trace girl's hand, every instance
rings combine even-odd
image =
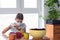
[[[20,30],[19,24],[18,26],[15,22],[14,24],[14,27],[19,30]]]
[[[3,37],[8,38],[6,35],[2,34]]]
[[[14,25],[13,23],[14,27],[18,26],[15,22]]]
[[[19,24],[18,26],[15,22],[14,25],[13,23],[14,27],[19,27]]]

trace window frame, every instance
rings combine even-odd
[[[24,8],[24,0],[20,0],[22,1],[22,11],[25,13],[38,13],[39,11],[40,10],[41,12],[41,8],[42,4],[41,6],[38,4],[41,4],[41,0],[37,0],[37,8]],[[39,9],[39,8],[40,8],[40,9]]]
[[[39,6],[40,3],[41,5],[41,0],[37,0],[37,8],[24,8],[24,0],[16,0],[17,2],[16,1],[17,5],[17,8],[0,8],[0,12],[4,11],[5,12],[19,12],[30,13],[38,13],[40,11],[41,13],[42,9],[41,6],[43,5]],[[40,2],[39,3],[39,1],[40,1]]]

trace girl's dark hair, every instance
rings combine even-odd
[[[16,16],[16,19],[20,19],[23,20],[23,14],[22,13],[18,13]]]

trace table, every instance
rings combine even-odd
[[[15,39],[18,40],[50,40],[50,39],[46,37],[44,39],[40,38],[42,39],[39,38],[35,39],[37,38],[28,39],[24,39],[23,37],[20,39]],[[0,34],[0,39],[3,40],[9,40],[9,38],[4,37],[1,35]]]
[[[26,39],[23,38],[19,39],[16,40],[51,40],[47,38],[44,39],[40,38],[35,39],[37,38],[30,39]]]
[[[26,39],[22,38],[20,39],[16,39],[19,40],[50,40],[48,39],[33,39],[35,38],[31,39]],[[0,39],[3,40],[10,40],[7,38],[3,38],[5,37],[0,36]]]

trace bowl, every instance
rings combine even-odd
[[[30,35],[34,37],[32,38],[41,38],[45,36],[46,32],[46,30],[44,29],[38,29],[34,28],[36,29],[30,29]]]

